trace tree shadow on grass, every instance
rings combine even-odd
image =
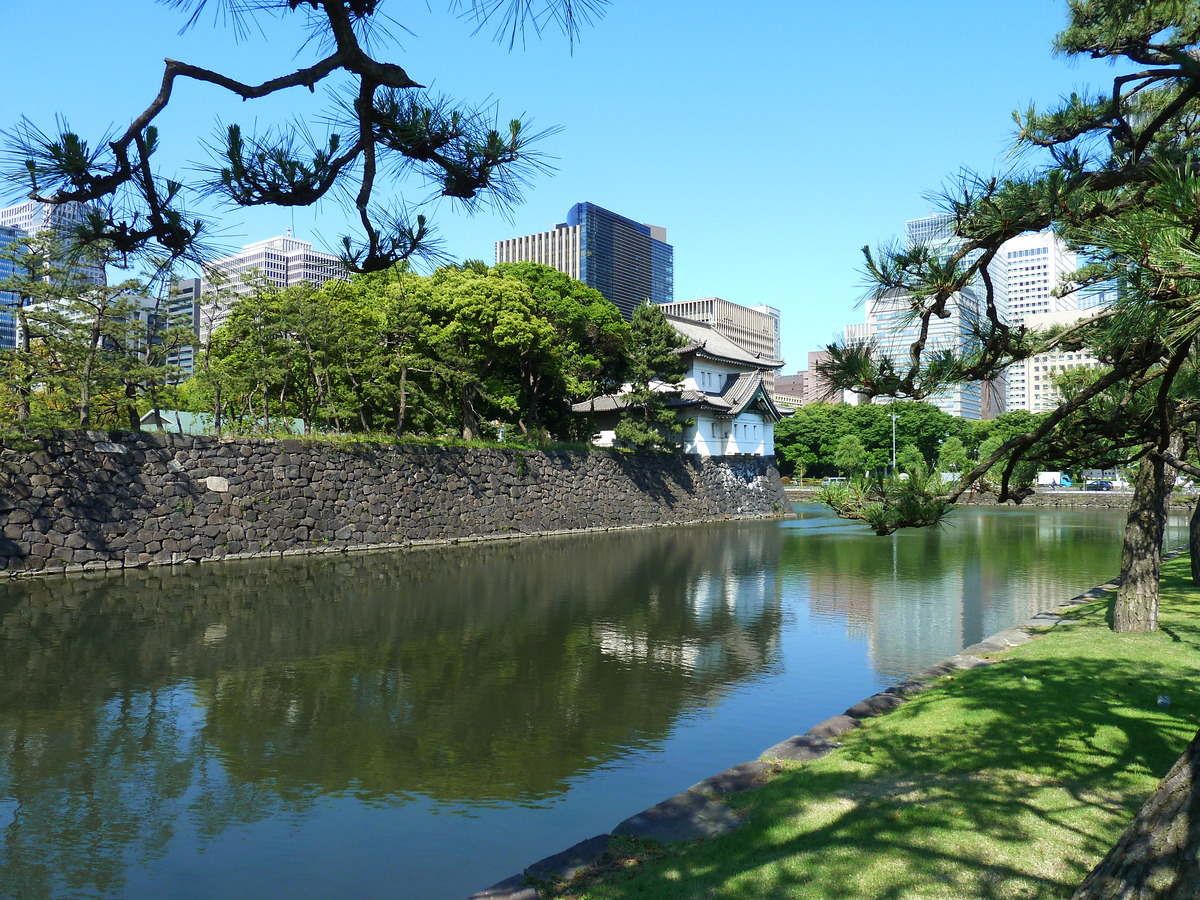
[[[845,746],[824,761],[784,774],[747,799],[746,826],[718,841],[687,847],[641,869],[636,880],[616,878],[590,898],[795,897],[947,898],[1066,897],[1115,841],[1143,799],[1174,762],[1193,734],[1200,707],[1190,696],[1196,673],[1142,659],[1080,654],[1068,658],[1021,654],[983,670],[957,673],[934,690],[845,738]],[[1156,706],[1160,693],[1180,699],[1167,711]],[[1172,621],[1191,638],[1196,628]]]

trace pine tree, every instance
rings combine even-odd
[[[686,344],[685,340],[670,324],[660,306],[647,302],[635,309],[630,326],[629,376],[631,390],[622,396],[626,406],[625,413],[615,429],[614,438],[619,445],[636,449],[672,448],[688,423],[680,419],[669,404],[679,395],[686,364],[679,352]]]
[[[214,0],[237,37],[256,29],[269,36],[297,17],[305,19],[305,43],[296,52],[320,55],[301,67],[253,85],[199,65],[168,59],[157,94],[121,133],[90,142],[64,125],[48,134],[26,117],[8,131],[8,170],[0,174],[36,200],[54,204],[81,202],[89,206],[77,239],[84,243],[104,242],[122,255],[149,251],[170,260],[201,257],[209,225],[188,210],[188,197],[212,193],[238,206],[308,206],[329,195],[350,198],[361,232],[342,239],[347,264],[355,271],[381,271],[414,254],[439,255],[426,216],[397,213],[421,205],[379,195],[396,183],[395,173],[412,173],[423,194],[433,184],[435,196],[457,198],[470,210],[489,200],[502,206],[516,203],[529,176],[545,168],[535,144],[548,133],[534,133],[522,121],[497,122],[487,103],[480,107],[457,103],[428,89],[392,59],[372,54],[397,48],[387,26],[395,22],[381,12],[383,0]],[[157,123],[182,82],[195,82],[251,101],[287,92],[296,97],[334,96],[326,108],[296,112],[296,120],[330,123],[323,137],[289,124],[250,134],[235,122],[226,126],[214,159],[194,163],[206,175],[198,184],[157,174],[155,155],[162,139]],[[481,24],[500,23],[496,34],[513,44],[530,22],[538,32],[553,21],[573,40],[582,25],[601,13],[604,0],[546,0],[538,2],[467,3],[465,12]],[[185,29],[200,21],[208,0],[161,0],[188,13]],[[336,93],[316,90],[323,84],[337,84]]]
[[[926,397],[951,381],[986,381],[1012,363],[1051,349],[1090,347],[1109,368],[1030,429],[985,454],[946,498],[952,501],[1000,462],[999,498],[1020,497],[1014,476],[1024,457],[1113,387],[1129,396],[1112,428],[1137,435],[1128,457],[1143,466],[1125,539],[1135,565],[1124,573],[1117,608],[1143,611],[1118,616],[1121,630],[1152,630],[1158,626],[1152,606],[1136,599],[1157,591],[1162,515],[1168,484],[1163,465],[1193,470],[1174,450],[1180,430],[1200,418],[1200,401],[1172,389],[1194,353],[1200,326],[1200,77],[1200,9],[1170,0],[1070,0],[1068,25],[1054,42],[1059,54],[1107,59],[1123,67],[1109,88],[1089,95],[1074,93],[1050,111],[1015,113],[1018,145],[1045,160],[1030,172],[1003,178],[967,176],[942,199],[962,246],[947,258],[920,247],[864,252],[876,295],[906,295],[919,332],[906,365],[876,358],[868,348],[838,346],[821,374],[866,396]],[[1117,305],[1074,327],[1049,334],[1008,326],[986,269],[1009,238],[1051,227],[1090,263],[1076,276],[1076,288],[1104,284],[1121,286]],[[973,351],[956,355],[933,350],[928,341],[930,322],[953,314],[953,295],[982,279],[988,308],[981,321],[968,323],[976,338]],[[1147,390],[1154,396],[1147,413],[1135,418],[1132,397]]]

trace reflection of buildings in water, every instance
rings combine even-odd
[[[755,528],[738,535],[735,539],[711,542],[684,564],[673,569],[653,591],[652,598],[659,603],[679,589],[695,629],[704,636],[665,642],[661,633],[607,623],[595,630],[593,636],[602,653],[619,660],[685,669],[694,676],[715,675],[724,671],[763,671],[777,655],[781,641],[778,624],[782,593],[777,570],[778,536],[765,529]],[[716,696],[725,688],[723,680],[711,679],[718,690],[705,690],[706,696]]]
[[[667,666],[685,670],[693,674],[718,672],[725,664],[727,655],[720,641],[716,640],[703,643],[691,639],[670,644],[654,642],[647,634],[628,633],[611,626],[604,626],[593,632],[593,639],[601,653],[627,663],[643,664],[658,667]]]
[[[809,613],[817,618],[843,621],[848,635],[855,638],[870,638],[875,612],[876,594],[880,587],[878,578],[866,576],[841,576],[825,572],[816,572],[805,580],[809,596]]]
[[[892,676],[920,669],[936,659],[940,647],[962,647],[964,600],[968,578],[961,569],[932,574],[922,581],[893,571],[889,556],[881,560],[877,571],[856,575],[842,575],[826,571],[813,574],[807,581],[810,611],[820,618],[843,620],[848,637],[865,640],[869,657],[878,671]]]
[[[687,585],[688,604],[698,619],[708,620],[719,614],[726,614],[736,622],[750,622],[759,618],[768,604],[779,599],[779,587],[776,572],[764,569],[755,574],[740,574],[727,570],[723,572],[703,571],[690,578]]]
[[[877,670],[890,675],[897,675],[917,670],[947,654],[941,648],[952,648],[949,653],[962,646],[962,602],[965,580],[962,572],[951,571],[924,583],[894,581],[893,590],[885,593],[881,585],[881,594],[876,606],[870,642],[871,658]]]

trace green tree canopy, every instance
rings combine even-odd
[[[866,469],[868,462],[868,454],[860,438],[854,434],[846,434],[839,439],[834,449],[833,460],[834,465],[842,472],[848,475],[858,475]]]
[[[962,441],[958,436],[952,435],[946,439],[940,447],[937,459],[937,469],[946,472],[960,472],[965,470],[969,464],[969,457]]]
[[[944,413],[931,403],[902,401],[886,405],[870,404],[819,403],[805,404],[775,426],[775,450],[783,471],[789,474],[795,465],[803,465],[806,472],[818,477],[837,473],[833,457],[838,440],[846,434],[855,434],[860,438],[867,453],[866,468],[873,469],[891,465],[892,415],[896,415],[895,428],[898,447],[912,443],[926,459],[936,458],[941,441],[948,435],[966,435],[968,426],[962,420]]]

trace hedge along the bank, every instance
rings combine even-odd
[[[778,514],[789,506],[771,458],[704,459],[693,456],[430,447],[375,444],[337,445],[299,440],[222,439],[147,432],[104,433],[90,430],[0,446],[0,574],[129,567],[237,557],[352,550],[428,541],[474,539],[576,530],[682,523]]]

